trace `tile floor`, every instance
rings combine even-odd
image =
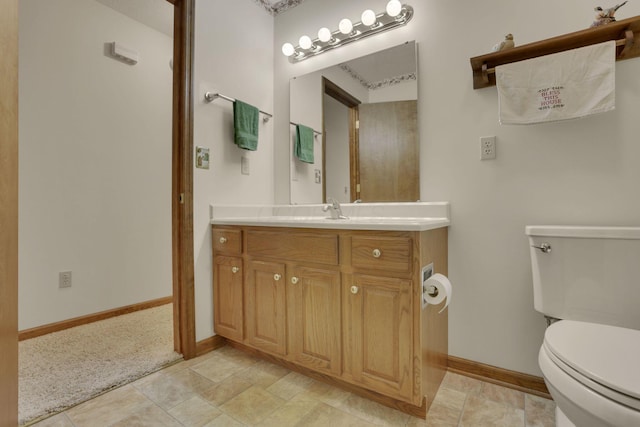
[[[224,347],[198,358],[176,364],[35,424],[36,427],[169,426],[319,426],[326,427],[383,425],[394,426],[502,426],[508,427],[554,426],[554,403],[549,400],[451,373],[447,374],[425,420],[418,419],[264,361],[256,359],[230,347]]]

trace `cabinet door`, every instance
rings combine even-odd
[[[352,340],[346,347],[351,354],[351,359],[348,368],[354,381],[361,383],[368,388],[390,396],[410,401],[412,394],[412,325],[411,282],[408,280],[360,275],[352,275],[352,280],[344,285],[345,317],[344,330],[345,338]]]
[[[286,289],[285,265],[280,263],[257,261],[250,261],[248,267],[248,273],[245,283],[245,311],[246,339],[249,344],[259,349],[281,355],[286,355]]]
[[[288,306],[290,317],[289,343],[291,358],[296,362],[313,369],[339,375],[341,370],[341,349],[340,345],[341,305],[340,272],[298,266],[293,268],[288,281]]]
[[[243,341],[243,279],[242,258],[238,257],[216,256],[214,258],[213,280],[214,298],[214,329],[216,333],[232,340]]]

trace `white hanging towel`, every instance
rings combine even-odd
[[[615,106],[615,65],[616,49],[615,40],[500,66],[495,69],[499,101],[499,119],[501,124],[530,124],[572,119],[613,110]]]

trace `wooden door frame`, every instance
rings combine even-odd
[[[9,0],[0,2],[0,48],[2,52],[0,59],[0,142],[0,362],[0,427],[12,427],[18,425],[18,0]]]
[[[358,121],[358,107],[362,102],[325,77],[322,77],[322,91],[323,95],[328,95],[344,105],[349,109],[349,125],[350,189],[350,201],[353,202],[359,198],[358,184],[360,180],[359,157],[359,144],[358,129],[357,125]],[[323,150],[323,168],[322,172],[323,178],[323,202],[326,202],[326,132],[323,109],[322,129],[323,141],[322,152]]]
[[[184,359],[190,359],[196,356],[195,318],[193,221],[193,78],[194,42],[195,0],[166,0],[174,4],[173,116],[172,137],[172,236],[174,323],[174,349],[183,355]]]

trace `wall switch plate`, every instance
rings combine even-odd
[[[315,182],[316,184],[320,184],[322,181],[321,175],[321,171],[320,169],[316,169],[314,170],[315,174]]]
[[[72,272],[70,271],[66,271],[64,272],[60,272],[59,275],[59,288],[68,288],[72,286]]]
[[[209,169],[209,148],[200,147],[196,147],[196,168],[207,169]]]
[[[486,137],[480,137],[480,148],[481,152],[480,159],[485,160],[496,159],[496,136],[488,136]]]
[[[248,157],[244,156],[242,156],[241,159],[241,173],[244,175],[249,175],[250,173],[250,162]]]

